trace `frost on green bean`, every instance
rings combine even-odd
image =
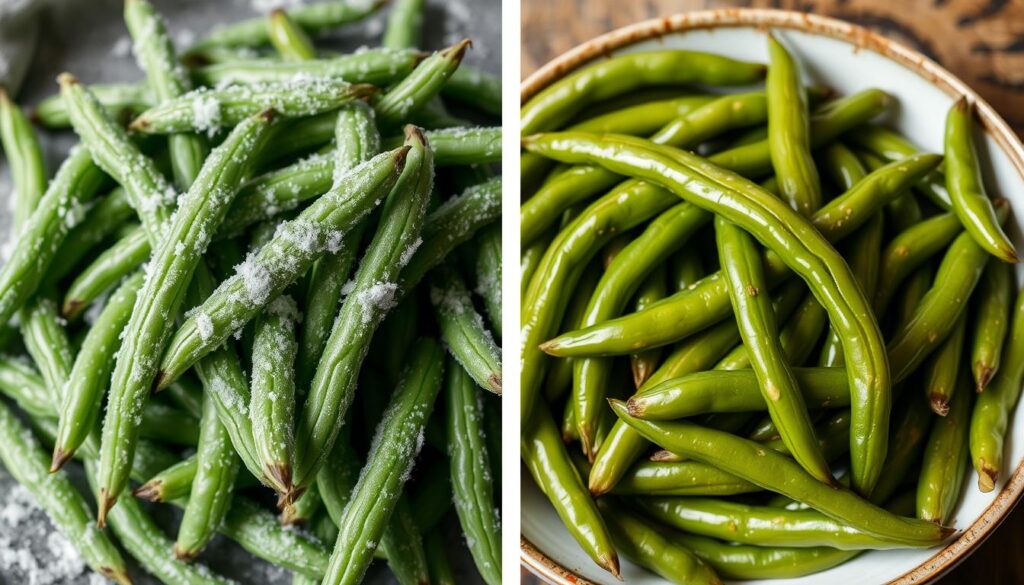
[[[435,97],[447,80],[458,67],[471,42],[466,39],[453,46],[435,53],[420,63],[412,73],[381,96],[374,106],[381,127],[394,127],[400,123]]]
[[[352,54],[323,59],[315,59],[299,62],[291,62],[262,59],[252,59],[219,63],[197,69],[193,74],[199,82],[212,86],[221,87],[234,84],[245,85],[272,82],[286,82],[299,78],[331,78],[357,83],[367,83],[379,86],[386,86],[409,74],[422,57],[421,53],[411,50],[376,49],[361,49]]]
[[[381,154],[354,169],[296,218],[279,226],[273,240],[236,267],[235,275],[224,281],[204,303],[195,309],[181,326],[169,345],[162,364],[158,388],[164,387],[175,379],[185,370],[241,328],[271,300],[309,268],[313,261],[327,253],[338,253],[345,234],[357,224],[376,206],[394,183],[405,164],[406,148]]]
[[[479,386],[500,395],[502,388],[500,350],[476,309],[461,277],[451,265],[444,265],[435,271],[436,277],[431,280],[430,295],[443,340],[451,354]]]
[[[324,78],[300,78],[284,82],[269,82],[248,86],[235,85],[222,88],[201,88],[164,102],[140,114],[129,126],[131,130],[147,133],[205,132],[212,136],[223,127],[231,127],[248,117],[269,109],[287,117],[306,117],[333,110],[350,101],[371,95],[376,90],[372,86],[351,84],[347,82]]]

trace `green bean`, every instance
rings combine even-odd
[[[225,536],[235,541],[252,554],[289,570],[317,579],[322,579],[328,565],[329,554],[323,545],[295,530],[282,526],[273,515],[264,511],[249,499],[239,496],[234,498],[223,524],[219,529]]]
[[[272,11],[267,17],[266,23],[267,31],[270,42],[281,56],[287,61],[305,61],[316,57],[316,50],[307,34],[288,14],[285,10],[279,8]]]
[[[411,117],[412,123],[423,127],[424,128],[433,130],[472,125],[467,119],[451,114],[446,107],[440,97],[436,96],[424,102],[422,106],[413,113]]]
[[[780,343],[774,314],[768,297],[760,291],[767,290],[759,253],[752,237],[720,216],[715,219],[716,239],[725,277],[728,283],[731,301],[741,335],[770,415],[789,451],[803,468],[820,481],[830,484],[835,483],[828,465],[818,446],[810,419],[798,385]]]
[[[577,218],[558,235],[546,252],[532,279],[522,304],[521,327],[521,419],[527,420],[546,369],[547,359],[539,345],[553,333],[581,271],[598,249],[617,233],[631,228],[660,213],[678,200],[667,191],[639,181],[626,181],[593,203]]]
[[[898,331],[909,323],[921,301],[927,293],[931,286],[935,272],[934,267],[930,265],[926,265],[916,271],[908,278],[906,283],[903,287],[903,291],[896,310],[894,331]]]
[[[706,277],[686,290],[675,294],[639,313],[629,315],[577,331],[565,333],[545,343],[545,351],[557,356],[620,355],[627,354],[639,348],[666,344],[683,338],[725,317],[729,311],[728,291],[721,273],[717,272]],[[812,218],[816,228],[832,242],[844,237],[860,226],[887,201],[899,195],[929,169],[934,168],[941,159],[934,155],[919,155],[914,159],[903,161],[906,165],[893,164],[870,175],[845,194],[829,203]],[[771,252],[765,254],[765,269],[769,282],[778,282],[786,270],[779,256]]]
[[[256,457],[262,463],[263,475],[284,500],[291,503],[295,497],[292,482],[292,462],[294,446],[295,374],[294,366],[297,347],[295,336],[295,323],[298,317],[298,309],[289,295],[282,295],[268,305],[265,313],[257,318],[252,354],[250,413]]]
[[[466,286],[461,277],[450,264],[443,264],[434,270],[431,281],[430,296],[443,340],[449,352],[470,375],[474,382],[482,388],[500,395],[502,386],[500,351],[473,305]]]
[[[763,93],[759,92],[719,98],[670,121],[651,137],[652,142],[690,149],[733,128],[763,123],[767,114],[766,100]],[[523,204],[521,211],[521,238],[524,243],[530,242],[549,227],[561,211],[577,203],[584,201],[621,181],[621,176],[599,167],[591,166],[572,166],[539,189],[536,194]]]
[[[393,128],[398,126],[413,113],[422,107],[424,103],[436,96],[445,82],[458,67],[466,51],[472,43],[466,39],[452,46],[437,52],[421,62],[409,75],[396,84],[379,98],[374,105],[378,125],[382,128]]]
[[[673,538],[714,568],[719,574],[726,578],[744,580],[782,578],[796,578],[820,572],[839,565],[855,557],[860,551],[843,551],[828,547],[800,548],[775,547],[759,545],[754,546],[729,544],[713,539],[694,535],[677,533]]]
[[[205,162],[197,178],[181,201],[146,269],[146,278],[131,316],[122,334],[122,341],[113,372],[104,424],[99,474],[101,494],[99,520],[101,525],[106,512],[116,501],[127,482],[127,462],[131,461],[139,423],[133,418],[145,403],[159,364],[157,360],[171,332],[168,314],[176,314],[184,298],[184,292],[212,236],[248,167],[253,153],[259,150],[274,115],[266,111],[239,124]]]
[[[371,15],[385,3],[380,1],[364,2],[355,2],[339,0],[296,7],[289,11],[291,18],[309,34],[315,34],[365,19]],[[203,39],[196,43],[189,51],[191,53],[213,47],[254,47],[264,45],[271,41],[263,18],[252,18],[230,24],[217,26]]]
[[[927,356],[945,339],[966,307],[969,298],[979,280],[988,260],[986,251],[976,243],[966,231],[956,238],[945,254],[932,285],[909,321],[898,330],[887,346],[893,378],[898,381],[905,378],[916,369]],[[1005,220],[1006,206],[1004,202],[997,206],[997,213]]]
[[[688,585],[706,584],[717,585],[723,583],[711,567],[683,546],[675,542],[672,535],[651,526],[642,520],[635,517],[627,510],[620,510],[622,504],[601,500],[599,507],[615,543],[627,558],[663,577],[670,582]]]
[[[951,333],[936,351],[925,373],[924,392],[932,411],[941,416],[946,416],[949,411],[949,403],[960,382],[959,378],[960,366],[963,350],[966,321],[966,316],[962,314]]]
[[[534,411],[527,426],[522,427],[521,450],[522,459],[534,480],[552,504],[571,535],[593,561],[614,575],[619,575],[619,560],[606,526],[594,502],[589,495],[562,442],[553,420],[546,408],[538,407]]]
[[[497,224],[483,229],[477,236],[475,240],[478,253],[475,265],[475,286],[474,291],[482,298],[490,327],[500,339],[502,332],[502,299],[501,295],[502,281],[502,273],[501,226]]]
[[[983,392],[1001,365],[1000,357],[1008,329],[1008,318],[1013,290],[1014,276],[1012,268],[1004,263],[989,263],[979,282],[971,357],[972,371],[978,392]]]
[[[700,107],[715,101],[717,97],[710,95],[684,95],[684,96],[652,101],[615,109],[609,112],[586,119],[572,125],[569,129],[598,133],[613,133],[640,136],[651,134],[672,121]]]
[[[411,511],[409,501],[404,493],[397,498],[389,521],[381,536],[380,545],[386,552],[389,567],[399,585],[417,585],[429,582],[429,572],[428,563],[424,549],[424,539]]]
[[[61,314],[68,319],[76,319],[95,301],[117,284],[121,279],[137,270],[150,257],[151,247],[146,230],[140,227],[131,231],[98,256],[91,264],[81,271],[67,288],[61,309]]]
[[[843,522],[868,534],[912,547],[929,547],[940,542],[953,531],[927,521],[898,517],[865,501],[847,489],[829,487],[813,479],[794,461],[757,443],[722,432],[704,428],[686,422],[660,423],[642,421],[628,416],[625,403],[612,401],[612,406],[617,415],[654,442],[671,451],[683,454],[698,460],[712,463],[723,470],[732,473],[765,489],[772,490],[804,503],[833,519]]]
[[[551,85],[531,98],[521,109],[521,135],[525,136],[559,127],[589,105],[648,86],[688,84],[694,83],[712,85],[743,85],[756,82],[764,77],[765,65],[746,63],[707,53],[679,50],[664,50],[625,54],[583,68]]]
[[[198,467],[198,457],[194,455],[169,467],[152,477],[132,492],[133,496],[156,503],[169,502],[187,497],[191,490],[192,483]]]
[[[588,268],[579,278],[566,307],[562,320],[561,328],[578,326],[585,312],[586,307],[596,288],[599,269],[596,265],[598,260],[592,260]],[[549,403],[555,401],[573,387],[574,361],[567,359],[554,359],[545,375],[543,386],[544,395]],[[563,436],[572,437],[572,441],[580,441],[580,436],[575,416],[575,407],[574,400],[570,399],[566,404],[566,412],[563,418]],[[571,419],[574,428],[570,429],[564,426]],[[605,247],[605,251],[615,243],[615,241]],[[573,411],[571,416],[568,411]]]
[[[14,479],[27,488],[63,535],[75,544],[88,566],[105,577],[123,585],[131,584],[125,564],[114,544],[95,526],[86,501],[78,492],[63,471],[49,475],[46,454],[30,432],[5,405],[0,404],[0,459]]]
[[[193,71],[193,78],[198,82],[208,86],[219,87],[236,84],[243,86],[258,86],[262,84],[285,84],[297,78],[332,80],[336,83],[343,81],[385,87],[407,76],[422,58],[422,53],[414,50],[371,49],[340,56],[294,62],[260,59],[237,60],[204,66]],[[288,12],[295,19],[295,9]]]
[[[222,283],[217,289],[181,326],[168,345],[158,374],[157,389],[165,387],[199,359],[211,351],[254,316],[285,287],[293,282],[319,257],[328,252],[337,252],[345,233],[354,227],[393,185],[404,167],[407,148],[403,147],[377,156],[347,173],[329,192],[322,196],[295,219],[279,226],[274,239],[236,268],[236,274]]]
[[[952,397],[947,416],[933,424],[925,449],[916,491],[916,516],[941,525],[952,520],[952,513],[958,501],[969,460],[968,447],[968,437],[974,393],[970,391],[970,377],[965,370],[960,370],[956,383],[959,387]]]
[[[457,166],[496,163],[501,161],[501,127],[482,127],[460,126],[434,130],[427,130],[425,134],[435,154],[435,165],[440,166]],[[401,137],[393,137],[384,141],[384,147],[395,147],[401,144]]]
[[[920,149],[908,141],[898,133],[876,125],[865,125],[849,132],[846,138],[856,145],[888,161],[895,161],[918,153]],[[945,187],[945,179],[942,172],[937,169],[929,173],[915,186],[916,190],[923,194],[933,203],[944,211],[950,211],[952,207],[951,201]]]
[[[664,266],[658,266],[641,286],[637,294],[635,306],[638,311],[665,297],[667,293],[666,271]],[[633,378],[634,388],[640,388],[657,368],[662,356],[661,348],[655,348],[636,354],[631,354],[630,359],[630,366]]]
[[[495,116],[501,116],[501,77],[467,65],[462,65],[455,71],[442,88],[441,92],[444,97],[478,109],[488,114]]]
[[[6,323],[16,311],[23,306],[37,289],[67,232],[81,219],[78,208],[98,191],[104,181],[103,174],[91,163],[89,151],[76,147],[63,163],[41,199],[19,233],[17,242],[8,259],[0,271],[0,322]]]
[[[71,371],[74,358],[74,353],[67,335],[57,314],[54,302],[46,297],[36,297],[23,309],[20,315],[22,322],[20,330],[26,349],[40,372],[46,388],[52,400],[59,405],[65,392],[65,384]]]
[[[201,431],[198,448],[196,470],[174,548],[175,558],[188,561],[195,558],[205,547],[223,522],[232,501],[234,486],[239,466],[239,459],[218,416],[214,400],[210,393],[204,393]]]
[[[768,100],[768,142],[773,167],[778,178],[784,200],[803,215],[809,217],[820,207],[822,198],[820,180],[811,152],[809,113],[806,94],[800,81],[800,72],[794,59],[773,34],[768,34],[768,43],[770,62],[766,82],[766,92]]]
[[[571,135],[567,140],[559,140],[555,134],[529,141],[529,149],[556,152],[567,162],[594,162],[613,170],[630,173],[671,186],[677,194],[749,230],[765,244],[779,251],[786,264],[801,275],[829,313],[843,340],[848,374],[851,378],[851,402],[854,418],[851,446],[854,482],[859,490],[869,493],[881,469],[887,440],[878,429],[887,429],[891,388],[885,350],[878,327],[872,317],[871,309],[846,263],[812,225],[767,192],[731,173],[718,169],[692,154],[656,146],[628,137],[596,139],[579,134]]]
[[[653,386],[649,385],[628,400],[627,405],[631,416],[647,420],[670,420],[708,413],[760,411],[766,408],[765,398],[760,394],[757,378],[752,370],[746,369],[705,371],[669,379]],[[807,402],[814,408],[846,407],[850,403],[845,370],[838,368],[794,368],[794,375]]]
[[[102,397],[113,366],[114,348],[135,303],[138,291],[143,284],[143,275],[140,271],[124,282],[110,299],[90,329],[76,358],[69,376],[59,411],[59,423],[54,445],[51,470],[60,469],[73,455],[94,429],[101,409]]]
[[[416,127],[408,126],[406,143],[411,146],[408,163],[382,210],[382,219],[354,277],[354,285],[342,306],[323,351],[298,422],[294,480],[297,486],[307,485],[314,477],[336,436],[343,416],[352,400],[359,368],[367,353],[371,336],[387,313],[396,303],[401,286],[398,282],[399,272],[406,267],[422,241],[421,226],[433,183],[432,153],[422,134]]]
[[[378,427],[368,458],[367,466],[361,473],[350,500],[339,520],[339,535],[323,583],[356,583],[362,578],[398,498],[403,484],[420,447],[417,437],[421,434],[441,385],[442,351],[438,344],[428,339],[422,339],[415,344],[409,362],[385,416]]]
[[[841,142],[833,142],[822,150],[822,163],[825,170],[834,184],[845,191],[852,187],[867,176],[868,172],[864,167],[857,155]]]
[[[1019,397],[1024,374],[1024,295],[1017,291],[1010,317],[1011,324],[1008,338],[1003,349],[1002,366],[996,374],[988,388],[979,396],[971,416],[969,441],[971,461],[979,476],[978,485],[982,492],[992,491],[1003,469],[1004,443],[1009,417]]]
[[[370,95],[373,90],[369,86],[328,79],[316,79],[287,82],[271,82],[247,86],[229,86],[218,89],[201,88],[164,102],[147,110],[134,119],[129,127],[133,131],[152,134],[164,134],[182,132],[204,132],[215,133],[220,127],[231,127],[270,108],[285,117],[307,117],[334,110],[347,103]]]
[[[425,4],[425,0],[397,0],[391,8],[388,16],[387,23],[382,39],[382,45],[389,48],[398,49],[415,48],[421,46]]]
[[[500,523],[493,495],[493,486],[483,426],[483,406],[472,379],[457,362],[450,359],[446,365],[446,394],[448,449],[451,462],[451,483],[456,511],[478,571],[489,585],[501,583],[501,562]]]
[[[94,84],[89,87],[105,110],[110,118],[125,123],[152,105],[154,98],[147,84],[141,83],[115,83],[111,84]],[[32,120],[51,130],[66,128],[71,125],[68,109],[60,94],[55,94],[41,101],[32,112]]]
[[[757,506],[706,498],[655,497],[639,499],[640,507],[655,519],[684,532],[744,544],[781,546],[802,548],[826,546],[842,550],[881,550],[906,547],[902,541],[870,534],[814,510],[788,510],[765,506]]]
[[[10,98],[4,89],[0,86],[0,142],[7,158],[11,174],[11,181],[17,190],[17,196],[14,200],[13,224],[18,230],[25,223],[39,205],[46,189],[47,180],[41,148],[29,120]]]
[[[54,284],[69,274],[85,256],[92,252],[97,245],[124,225],[126,221],[134,216],[134,211],[128,203],[123,188],[117,187],[98,201],[86,212],[81,222],[68,232],[49,265],[43,287]]]
[[[367,359],[381,373],[386,384],[398,383],[397,376],[401,371],[409,349],[420,334],[421,329],[419,299],[414,294],[401,302],[388,315],[381,324],[379,331],[375,336]],[[375,397],[375,401],[383,408],[385,396]]]
[[[972,136],[972,129],[974,112],[972,103],[964,96],[953,105],[947,117],[945,135],[946,171],[946,187],[952,202],[953,210],[966,230],[983,249],[1005,262],[1014,263],[1019,261],[1015,248],[1000,226],[1001,223],[985,190],[980,165]]]
[[[428,538],[424,540],[425,551],[429,572],[429,582],[436,585],[456,585],[456,583],[448,557],[443,539],[434,537],[436,538]]]
[[[945,213],[925,220],[897,234],[887,245],[882,254],[877,287],[874,297],[873,306],[877,315],[883,315],[893,295],[908,275],[940,251],[946,249],[952,241],[963,230],[955,214]]]

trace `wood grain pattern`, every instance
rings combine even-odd
[[[523,41],[521,45],[522,73],[524,77],[552,58],[590,38],[619,27],[652,17],[693,10],[723,7],[746,7],[777,8],[812,12],[836,17],[868,27],[919,51],[940,63],[970,85],[995,107],[1020,135],[1024,137],[1024,0],[746,0],[732,1],[710,0],[522,0]]]
[[[824,14],[860,24],[919,51],[940,63],[975,89],[1024,137],[1024,0],[747,0],[731,1],[709,0],[521,0],[522,36],[521,50],[522,74],[524,78],[552,58],[585,41],[616,28],[652,17],[693,10],[723,7],[752,7],[788,9]],[[976,583],[1024,583],[1024,509],[1019,506],[985,544],[941,581],[943,585],[972,585]],[[525,569],[522,574],[522,584],[538,583]]]

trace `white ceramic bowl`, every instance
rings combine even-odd
[[[688,13],[639,23],[610,33],[569,51],[529,77],[521,86],[521,100],[525,100],[549,84],[577,68],[605,56],[669,47],[702,50],[747,60],[767,62],[766,32],[770,29],[780,34],[803,68],[807,80],[834,88],[843,96],[871,87],[881,88],[898,98],[898,105],[885,121],[927,151],[941,153],[945,115],[956,98],[965,94],[977,102],[982,127],[978,131],[978,145],[986,165],[987,186],[991,195],[1010,199],[1016,219],[1024,217],[1024,148],[1004,121],[966,85],[926,57],[857,26],[824,17],[773,10],[729,9]],[[952,523],[961,531],[944,546],[926,550],[871,551],[833,569],[799,579],[747,582],[780,585],[837,584],[924,583],[936,580],[983,542],[1009,513],[1024,490],[1024,417],[1019,404],[1007,437],[1006,469],[1013,472],[1000,478],[995,491],[985,495],[978,490],[974,470],[966,480]],[[575,543],[525,470],[522,482],[522,563],[552,583],[615,583],[615,579],[594,565]],[[665,583],[661,579],[625,561],[622,576],[627,584]],[[1014,221],[1010,233],[1019,249],[1024,249],[1020,226]],[[1018,269],[1018,282],[1024,273]]]

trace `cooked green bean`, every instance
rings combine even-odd
[[[495,505],[488,453],[484,437],[483,418],[483,406],[472,379],[456,361],[448,360],[446,367],[446,394],[448,449],[451,462],[451,483],[456,511],[478,570],[489,585],[501,583],[501,563],[500,520]]]
[[[339,520],[339,534],[323,583],[358,583],[373,557],[373,551],[382,534],[421,444],[417,439],[422,432],[440,388],[443,359],[441,347],[430,339],[422,339],[413,347],[408,365],[384,418],[379,425],[369,454],[367,466],[361,473],[350,500]]]
[[[961,315],[953,330],[935,353],[925,373],[924,387],[925,395],[933,412],[943,417],[948,414],[950,400],[960,384],[959,374],[963,353],[964,340],[966,325],[966,315]]]
[[[430,296],[443,340],[449,352],[470,375],[474,382],[482,388],[500,395],[502,386],[500,350],[484,325],[482,316],[476,311],[464,282],[452,265],[444,264],[434,270],[431,281]]]
[[[812,216],[821,205],[822,198],[820,180],[811,152],[810,127],[807,97],[800,80],[800,72],[794,59],[774,34],[768,34],[768,43],[770,61],[766,81],[766,90],[768,105],[768,141],[772,164],[784,198],[792,207],[808,218]]]
[[[971,365],[977,391],[983,392],[1001,365],[1000,359],[1009,326],[1009,316],[1014,283],[1014,272],[1011,266],[1001,263],[989,263],[982,275],[978,288],[971,349]]]
[[[744,580],[782,578],[796,578],[820,572],[839,565],[855,557],[860,551],[843,551],[828,547],[804,548],[794,548],[763,546],[735,545],[704,537],[686,534],[675,534],[675,540],[713,567],[722,577]]]
[[[157,388],[165,387],[204,355],[210,352],[253,317],[284,288],[293,282],[318,258],[331,251],[336,252],[345,233],[354,227],[393,185],[404,167],[407,148],[403,147],[380,155],[356,167],[295,219],[279,226],[274,239],[236,268],[236,274],[220,284],[217,289],[181,326],[168,345],[161,365]]]
[[[342,56],[294,62],[260,59],[238,60],[212,64],[193,71],[193,77],[200,83],[210,86],[222,86],[237,84],[244,86],[272,83],[286,83],[298,77],[343,80],[353,83],[364,83],[384,87],[407,76],[422,58],[422,54],[414,50],[370,49]],[[295,9],[288,13],[295,18]]]
[[[651,85],[707,84],[712,85],[742,85],[756,82],[764,78],[765,65],[742,62],[712,54],[680,50],[661,50],[620,55],[582,69],[559,80],[531,98],[520,110],[521,135],[525,136],[538,132],[558,128],[588,105]]]
[[[647,306],[664,298],[667,293],[666,271],[664,266],[658,266],[642,285],[636,295],[635,310],[642,310]],[[633,378],[634,387],[640,388],[657,368],[661,360],[662,354],[661,348],[653,348],[640,353],[630,355],[630,367]]]
[[[946,213],[925,220],[897,234],[887,245],[883,252],[879,272],[879,280],[873,303],[875,313],[880,316],[884,314],[892,297],[906,278],[917,268],[940,251],[945,250],[962,229],[958,219],[954,214]]]
[[[1009,417],[1019,397],[1024,376],[1024,294],[1017,292],[1010,318],[1011,325],[1007,341],[1003,351],[1002,366],[987,389],[979,396],[971,418],[969,439],[971,460],[979,475],[978,486],[982,492],[991,492],[1003,471],[1004,443]]]
[[[868,151],[889,161],[895,161],[918,153],[920,149],[895,132],[876,125],[864,125],[849,132],[845,138]],[[950,199],[945,187],[945,179],[942,172],[936,169],[925,176],[914,188],[922,193],[934,204],[945,211],[950,211],[952,207]]]
[[[612,401],[612,406],[617,415],[654,442],[671,451],[714,464],[722,469],[758,485],[807,504],[826,515],[876,537],[888,539],[912,547],[929,547],[939,543],[954,531],[930,522],[896,516],[869,503],[845,488],[833,488],[814,480],[793,460],[754,442],[719,431],[703,428],[687,422],[659,423],[642,421],[629,416],[624,402]]]
[[[152,134],[166,134],[182,132],[200,132],[215,133],[222,127],[231,127],[266,110],[272,110],[285,117],[307,117],[334,110],[351,101],[369,96],[374,90],[369,86],[328,79],[312,79],[287,82],[271,82],[245,86],[229,86],[218,89],[201,88],[166,101],[147,110],[134,119],[129,127],[133,131]]]
[[[290,296],[282,295],[267,305],[265,312],[257,318],[252,352],[250,414],[256,456],[263,466],[263,476],[286,502],[291,502],[295,496],[292,483],[292,463],[294,447],[295,375],[295,358],[297,351],[295,324],[299,316],[297,306]]]
[[[952,202],[953,210],[966,230],[983,249],[1005,262],[1015,263],[1019,261],[1015,248],[1000,226],[1002,222],[997,216],[990,199],[985,190],[982,173],[972,135],[974,113],[973,104],[966,96],[954,103],[947,116],[945,133],[946,175],[946,187]]]
[[[917,485],[916,508],[917,517],[940,525],[949,522],[959,497],[968,464],[968,438],[974,395],[970,390],[970,375],[962,368],[955,383],[959,386],[951,399],[947,415],[933,425],[925,448]]]
[[[116,547],[95,525],[87,502],[76,489],[62,470],[50,475],[48,471],[48,457],[31,433],[5,405],[0,404],[0,459],[14,479],[28,488],[39,504],[62,533],[75,544],[88,566],[105,577],[123,585],[129,585],[131,581],[124,562]]]

